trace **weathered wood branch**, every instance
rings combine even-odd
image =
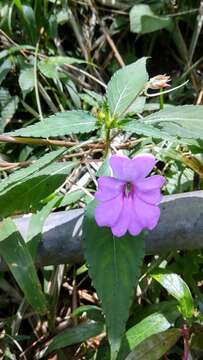
[[[146,254],[158,254],[170,251],[193,249],[199,249],[203,248],[203,191],[197,191],[195,192],[185,193],[169,196],[165,196],[161,205],[161,216],[159,224],[156,229],[148,233],[146,240]],[[43,237],[38,249],[38,255],[36,261],[37,266],[66,263],[72,264],[81,262],[83,260],[82,239],[82,231],[83,209],[73,210],[53,213],[48,217],[43,230]],[[30,217],[26,216],[14,220],[21,234],[25,235]],[[6,270],[5,264],[1,261],[0,266],[0,270]],[[99,242],[99,239],[94,240]]]

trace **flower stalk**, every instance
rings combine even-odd
[[[164,107],[164,99],[163,90],[164,89],[160,88],[160,99],[159,97],[160,103],[160,109],[161,111]]]

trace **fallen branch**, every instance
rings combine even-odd
[[[193,192],[185,193],[169,196],[165,196],[161,206],[161,216],[159,224],[156,229],[147,234],[146,241],[146,254],[159,254],[171,251],[182,250],[199,249],[203,248],[203,240],[202,236],[203,232],[203,191],[197,191]],[[36,266],[54,265],[64,263],[73,264],[83,262],[82,237],[83,208],[74,210],[53,213],[48,217],[43,230],[43,238],[39,246]],[[30,215],[14,219],[19,230],[25,237]],[[7,268],[3,261],[0,264],[0,270],[5,271]]]

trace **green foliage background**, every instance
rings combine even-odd
[[[202,142],[203,138],[202,43],[203,5],[201,1],[165,1],[57,0],[2,0],[0,4],[0,214],[0,254],[10,270],[0,275],[0,356],[4,359],[51,359],[53,353],[57,359],[127,360],[138,359],[202,359],[202,250],[167,252],[161,256],[146,256],[143,263],[143,236],[133,240],[127,236],[118,245],[117,278],[114,272],[115,244],[109,230],[96,228],[92,212],[92,194],[95,190],[97,176],[109,174],[108,159],[111,150],[122,150],[130,157],[140,152],[152,152],[158,160],[154,173],[165,175],[167,181],[163,192],[167,195],[203,189]],[[84,225],[86,264],[50,266],[38,269],[35,262],[45,220],[52,211],[73,209],[88,206]],[[147,88],[149,78],[164,73],[171,76],[171,85],[175,90],[162,95]],[[22,237],[14,223],[13,216],[32,213],[26,236]]]

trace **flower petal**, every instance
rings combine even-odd
[[[133,169],[133,165],[132,160],[127,157],[123,156],[113,155],[110,159],[109,161],[113,171],[114,175],[119,179],[125,181],[132,181],[133,177],[132,176],[134,172]]]
[[[142,191],[147,191],[149,190],[161,188],[164,184],[165,182],[165,178],[163,176],[155,175],[141,180],[138,180],[136,183],[136,188],[137,188]]]
[[[111,225],[112,232],[114,236],[119,237],[124,236],[127,231],[130,221],[132,212],[132,201],[131,197],[124,197],[123,206],[120,214],[118,218],[116,223],[112,226]]]
[[[112,167],[114,175],[119,179],[124,181],[131,182],[135,182],[137,178],[138,179],[142,179],[150,173],[154,166],[156,162],[156,161],[153,155],[149,154],[140,154],[133,158],[132,160],[124,156],[120,156],[114,155],[110,158],[110,166]]]
[[[160,189],[151,189],[153,190],[146,191],[144,192],[136,190],[135,193],[135,195],[145,202],[149,204],[156,205],[158,205],[162,199],[163,195],[161,194]]]
[[[140,154],[136,156],[132,159],[132,160],[134,167],[134,173],[138,175],[135,177],[140,179],[145,178],[152,170],[155,165],[156,161],[155,157],[151,154]]]
[[[159,207],[149,204],[141,200],[138,196],[134,195],[133,198],[133,207],[138,219],[139,223],[142,224],[143,228],[147,228],[151,230],[155,228],[159,220],[160,216],[160,211]]]
[[[131,219],[128,227],[128,229],[129,233],[133,236],[136,236],[140,234],[140,233],[143,229],[143,225],[140,223],[137,215],[133,208],[132,209]]]
[[[113,226],[116,222],[121,212],[123,205],[123,195],[120,195],[115,198],[111,200],[101,203],[96,207],[95,212],[95,218],[98,226],[109,226],[109,227]]]
[[[136,182],[135,189],[135,194],[142,200],[150,204],[159,204],[162,198],[162,193],[161,195],[160,189],[163,185],[165,182],[165,180],[163,176],[155,175]]]
[[[98,189],[95,194],[96,199],[100,201],[107,201],[116,197],[121,193],[122,193],[123,187],[125,183],[125,182],[122,181],[108,176],[103,176],[98,179]]]

